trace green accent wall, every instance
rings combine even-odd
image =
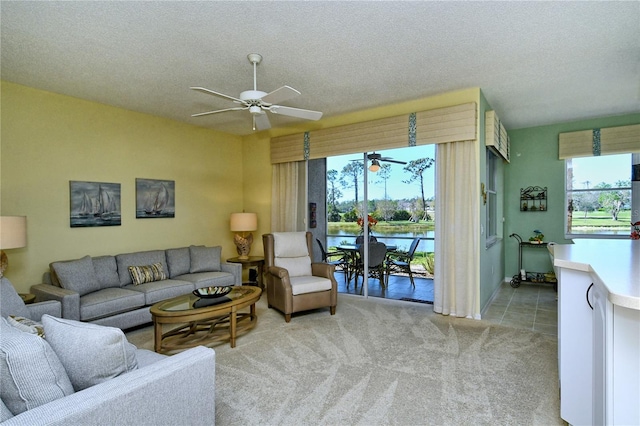
[[[511,130],[507,129],[511,139],[511,162],[505,168],[505,213],[506,217],[505,230],[505,277],[509,278],[518,273],[518,244],[514,238],[509,238],[509,234],[516,233],[527,241],[535,229],[541,230],[545,236],[545,241],[553,241],[559,243],[570,243],[564,237],[565,216],[564,197],[565,162],[558,159],[558,139],[560,133],[600,128],[622,126],[640,123],[640,114],[625,115],[599,118],[523,129]],[[519,200],[520,189],[530,186],[548,187],[548,210],[543,212],[537,211],[520,212]],[[523,254],[523,267],[527,270],[542,272],[551,270],[551,263],[547,249],[527,249]]]

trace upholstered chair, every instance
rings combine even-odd
[[[337,303],[337,283],[334,277],[335,266],[327,263],[312,263],[312,234],[308,232],[284,232],[263,235],[267,288],[267,299],[269,308],[274,308],[282,312],[285,316],[285,321],[290,322],[292,313],[328,307],[332,316],[335,314]]]
[[[58,301],[45,301],[26,305],[9,280],[4,277],[0,279],[0,316],[4,317],[13,316],[18,316],[31,319],[39,322],[43,314],[48,314],[57,317],[61,317],[61,303]]]

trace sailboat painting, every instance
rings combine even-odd
[[[121,226],[121,185],[118,183],[109,183],[78,181],[70,181],[70,227],[81,227],[116,226]]]
[[[136,178],[136,218],[175,218],[175,181],[169,180],[160,180]]]

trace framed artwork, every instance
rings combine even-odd
[[[117,183],[91,182],[82,181],[70,181],[70,227],[81,227],[116,226],[121,226],[121,185]]]
[[[171,180],[160,180],[136,178],[136,218],[175,218],[175,181]]]

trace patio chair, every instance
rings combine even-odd
[[[369,242],[369,261],[368,265],[369,269],[369,277],[378,279],[382,288],[385,288],[386,284],[384,275],[386,254],[387,252],[387,248],[385,244],[381,242]],[[364,252],[365,246],[361,245],[359,248],[359,255],[355,270],[355,285],[357,289],[358,276],[362,275],[364,280]]]
[[[335,315],[337,303],[337,284],[334,276],[335,266],[327,263],[312,263],[312,234],[308,232],[283,232],[263,235],[263,239],[267,286],[267,295],[268,307],[277,309],[285,315],[285,321],[290,322],[293,313],[326,307],[330,307],[330,314]]]
[[[415,285],[411,268],[411,262],[414,258],[416,250],[419,244],[421,239],[420,237],[416,237],[412,242],[407,253],[399,253],[401,252],[390,253],[387,259],[387,282],[388,284],[389,275],[393,272],[397,272],[408,273],[411,284],[415,289]]]
[[[320,240],[316,238],[316,242],[320,248],[322,256],[322,261],[329,264],[334,265],[336,269],[340,268],[344,273],[345,281],[346,283],[349,272],[349,266],[348,257],[347,253],[341,250],[337,250],[329,252],[325,250],[324,246]],[[337,259],[331,261],[331,259],[337,257]]]

